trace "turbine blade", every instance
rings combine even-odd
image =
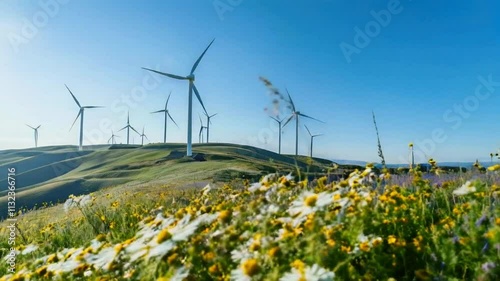
[[[82,109],[80,109],[80,110],[71,127],[70,130],[71,132],[72,127],[73,127],[77,120],[80,116],[82,112]]]
[[[306,125],[304,125],[306,129],[310,136],[313,136],[310,131]]]
[[[81,109],[81,106],[79,102],[73,94],[66,84],[65,85],[66,87],[73,98],[74,100]]]
[[[35,130],[35,128],[30,126],[31,125],[27,125],[27,124],[25,125]]]
[[[180,76],[172,74],[162,72],[143,67],[142,69],[143,69],[160,74],[165,76],[169,76],[168,77],[180,80],[187,80],[187,78],[185,77]]]
[[[144,135],[145,138],[149,141],[150,141],[146,135]]]
[[[131,126],[128,126],[139,135],[141,135],[136,129]]]
[[[324,136],[322,135],[324,134],[315,134],[317,135],[312,135],[312,137]]]
[[[283,127],[284,127],[292,120],[295,115],[291,115],[284,124]]]
[[[129,127],[128,126],[128,125],[124,127],[117,132],[119,132]]]
[[[112,140],[113,136],[109,138],[107,142],[108,143]]]
[[[159,110],[157,111],[151,112],[151,114],[156,113],[166,112],[164,111],[166,110]]]
[[[36,129],[38,129],[42,126],[40,124]]]
[[[81,108],[90,108],[88,109],[95,108],[104,108],[104,106],[84,106]]]
[[[322,123],[326,123],[322,121],[317,119],[301,113],[298,113],[298,115],[308,118],[309,118]]]
[[[177,124],[173,118],[171,116],[169,112],[168,115],[168,116],[177,127],[179,128],[178,124]]]
[[[271,116],[269,117],[279,123],[282,122],[278,120],[278,119]]]
[[[165,106],[165,110],[167,110],[168,103],[171,96],[171,92],[172,93],[171,91],[167,99]]]
[[[287,89],[286,88],[287,95],[288,93],[289,100],[291,104],[293,112],[297,111],[296,110],[295,106],[291,97]]]
[[[213,117],[217,115],[219,113],[216,113],[210,116],[207,115],[208,119],[210,123],[211,124],[212,124],[211,119]]]
[[[204,105],[197,89],[195,85],[194,84],[193,82],[193,89],[196,96],[203,108],[205,113],[207,113],[206,109]]]
[[[214,42],[215,38],[214,38],[204,51],[195,63],[192,68],[191,73],[192,74],[193,74],[201,60],[205,54],[212,44]]]

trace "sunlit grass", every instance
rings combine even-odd
[[[51,277],[62,280],[106,280],[101,278],[144,280],[275,280],[386,280],[392,278],[402,280],[497,280],[500,261],[500,211],[498,204],[500,190],[498,169],[492,168],[486,174],[428,175],[415,169],[407,175],[376,174],[371,164],[365,170],[354,172],[344,180],[329,183],[325,177],[311,183],[291,175],[270,174],[258,182],[238,181],[218,187],[208,186],[201,190],[179,190],[167,185],[155,192],[127,189],[120,193],[103,191],[85,197],[71,197],[75,204],[68,204],[63,216],[54,221],[44,213],[19,218],[19,228],[26,240],[17,237],[17,276],[9,276],[4,261],[0,269],[3,279],[42,280]],[[7,255],[7,232],[2,232],[1,248],[3,256]],[[406,177],[398,185],[396,177]]]

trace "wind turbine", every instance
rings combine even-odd
[[[144,138],[146,138],[149,142],[149,140],[145,134],[144,131],[145,128],[143,126],[142,134],[140,134],[141,138],[141,144],[143,147],[144,143]]]
[[[131,129],[137,133],[137,134],[141,135],[137,130],[130,125],[129,118],[129,114],[128,112],[127,121],[127,125],[118,131],[121,131],[125,129],[127,129],[127,145],[129,145],[129,135],[130,129]]]
[[[283,127],[287,125],[294,117],[296,121],[296,139],[295,156],[298,156],[298,134],[299,122],[299,118],[300,116],[318,121],[319,122],[324,123],[324,122],[304,114],[297,110],[289,93],[287,89],[286,89],[289,99],[292,111],[291,115],[284,124]]]
[[[188,110],[188,120],[187,143],[187,149],[186,156],[192,156],[192,92],[194,92],[196,96],[203,108],[206,113],[206,110],[200,96],[198,91],[195,85],[194,86],[195,77],[194,73],[198,65],[205,54],[214,41],[214,38],[201,55],[194,64],[189,75],[185,76],[181,76],[162,72],[146,68],[142,68],[149,71],[150,71],[172,78],[179,80],[189,80]]]
[[[35,128],[31,126],[26,124],[29,127],[34,130],[35,147],[35,148],[37,147],[38,139],[38,130],[41,125],[39,125],[39,126]]]
[[[203,130],[208,128],[205,126],[203,126],[203,123],[201,118],[199,115],[200,123],[199,139],[199,143],[202,143],[203,141]]]
[[[270,117],[278,123],[279,127],[279,143],[278,154],[281,154],[281,144],[282,130],[282,126],[283,118],[282,120],[276,119],[278,118]]]
[[[116,135],[115,135],[113,131],[112,130],[112,134],[110,138],[107,143],[109,143],[111,140],[111,144],[115,144],[116,143],[115,140],[116,137],[120,137]]]
[[[167,117],[169,117],[172,121],[178,127],[177,123],[175,121],[171,116],[167,108],[171,93],[170,93],[165,104],[165,105],[164,109],[153,112],[151,112],[152,114],[155,113],[160,113],[164,112],[164,143],[166,143],[167,127]]]
[[[103,106],[81,106],[79,102],[73,94],[66,84],[65,83],[65,87],[66,87],[76,103],[79,107],[80,108],[79,112],[72,125],[70,129],[70,132],[76,122],[79,117],[80,117],[80,130],[79,147],[80,152],[83,148],[83,134],[84,114],[84,110],[86,109],[99,108],[103,108]]]
[[[207,132],[207,141],[205,142],[209,143],[209,133],[211,121],[210,119],[218,114],[216,113],[212,115],[208,115],[205,111],[204,113],[207,118],[207,128],[206,126]]]
[[[310,145],[310,156],[312,159],[313,151],[313,144],[314,138],[320,136],[324,134],[320,134],[312,135],[310,131],[306,125],[304,125],[309,134],[311,138]]]

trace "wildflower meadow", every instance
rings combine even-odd
[[[168,188],[158,194],[127,192],[118,198],[104,192],[69,198],[63,206],[64,217],[55,222],[19,220],[19,230],[23,235],[23,245],[15,247],[17,271],[10,274],[5,267],[9,245],[2,244],[4,259],[0,271],[2,280],[284,280],[498,280],[500,273],[500,211],[498,207],[500,187],[500,165],[491,166],[484,174],[470,172],[450,177],[436,184],[417,168],[404,175],[408,181],[394,180],[396,176],[383,171],[377,174],[372,164],[368,164],[364,170],[356,170],[344,179],[328,183],[327,176],[309,182],[298,175],[269,174],[256,183],[240,179],[224,185],[208,185],[202,189],[179,190]]]

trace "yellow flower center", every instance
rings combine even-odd
[[[260,268],[259,267],[257,260],[253,259],[249,259],[245,261],[244,261],[242,265],[242,269],[245,275],[249,276],[253,276],[257,274]]]
[[[317,194],[314,194],[307,196],[304,202],[306,206],[312,207],[315,206],[316,202],[317,202],[318,196]]]
[[[161,230],[157,237],[157,243],[159,243],[160,244],[169,239],[172,237],[171,233],[166,229],[162,229],[164,230]]]

